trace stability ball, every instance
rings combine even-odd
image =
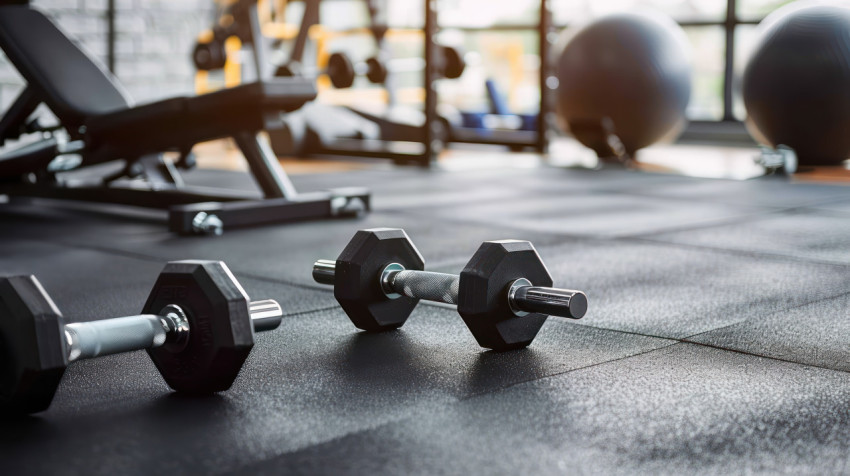
[[[681,130],[685,122],[685,112],[690,98],[692,69],[690,46],[683,30],[670,17],[660,14],[642,12],[614,14],[602,17],[588,24],[567,38],[557,64],[558,90],[558,116],[563,127],[570,130],[579,141],[599,152],[598,136],[587,130],[589,125],[611,130],[619,139],[630,157],[636,151]]]
[[[800,166],[835,165],[850,157],[850,8],[835,3],[813,2],[795,2],[772,13],[759,26],[760,34],[757,45],[747,63],[742,80],[742,94],[748,115],[747,126],[756,140],[772,147],[784,145],[794,149]]]

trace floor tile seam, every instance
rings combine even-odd
[[[765,208],[764,214],[754,214],[758,216],[764,215],[764,218],[756,221],[771,220],[783,215],[799,215],[805,213],[816,213],[825,218],[837,217],[850,218],[850,212],[846,212],[831,210],[819,209],[811,205],[803,205],[778,208]],[[677,229],[670,229],[623,235],[619,236],[630,238],[652,237],[660,234],[677,233],[692,231],[697,231],[719,227],[751,222],[752,215],[747,216],[738,216],[737,219],[726,222],[711,225],[699,224],[695,226],[684,226]],[[833,200],[822,204],[834,203],[834,202],[847,200],[847,196],[842,200]]]
[[[440,208],[455,206],[457,204],[451,203],[442,203],[437,205],[430,205],[426,204],[422,205],[381,206],[371,208],[371,212],[386,213],[401,213],[412,210]],[[493,198],[477,198],[479,199],[467,200],[463,202],[464,205],[469,204],[477,205],[489,203],[493,201]],[[511,197],[507,197],[499,200],[509,201]],[[384,198],[389,198],[386,194]]]
[[[812,208],[816,208],[820,206],[843,202],[848,201],[848,197],[846,194],[848,187],[847,183],[842,182],[842,183],[830,186],[837,188],[841,188],[841,193],[818,200],[814,200],[808,203],[797,205],[796,208],[805,209]]]
[[[802,207],[794,210],[798,214],[805,214],[807,215],[816,214],[824,218],[841,218],[843,219],[850,218],[850,211],[846,211],[827,209],[812,207]]]
[[[663,200],[678,200],[697,203],[709,203],[717,205],[742,205],[740,202],[707,199],[703,197],[675,197],[653,194],[649,192],[639,192],[645,188],[643,186],[639,189],[607,190],[599,189],[600,192],[622,195],[627,195],[638,196],[644,198],[655,198]],[[742,204],[748,206],[769,209],[782,209],[786,208],[791,209],[815,207],[845,201],[849,198],[837,191],[836,194],[819,199],[808,201],[802,204],[792,205]]]
[[[296,282],[289,280],[250,273],[240,271],[238,267],[233,270],[239,277],[273,284],[277,284],[300,289],[328,293],[333,293],[333,287],[317,283],[317,284]]]
[[[137,252],[101,246],[86,244],[71,242],[64,240],[50,240],[42,238],[28,238],[28,241],[33,241],[66,248],[81,250],[93,251],[109,255],[144,261],[162,263],[170,260],[164,258]]]
[[[578,325],[599,330],[634,336],[672,341],[680,343],[687,343],[699,345],[703,345],[702,342],[690,340],[698,336],[740,325],[746,322],[748,319],[742,320],[726,325],[703,331],[683,337],[677,337],[643,333],[618,329],[591,324],[566,322],[560,319],[555,319],[556,325]],[[830,296],[810,301],[778,310],[756,314],[756,317],[762,318],[823,302],[839,299],[848,295],[850,291],[846,291]],[[710,345],[715,348],[732,351],[737,351],[733,348],[728,348],[718,345]],[[753,355],[769,359],[773,357],[754,354]],[[786,362],[789,360],[779,359],[775,359]]]
[[[419,213],[416,211],[400,211],[393,214],[405,215],[414,218],[421,218],[426,217],[433,220],[438,220],[450,224],[457,224],[469,226],[487,226],[495,228],[502,228],[511,232],[524,233],[536,233],[559,239],[563,239],[567,241],[574,240],[592,240],[611,237],[604,235],[563,233],[558,231],[547,231],[531,230],[502,223],[493,224],[489,224],[482,221],[461,219],[445,216],[440,216],[434,217],[424,213]],[[493,237],[492,239],[507,239],[505,238]]]
[[[743,253],[751,255],[762,255],[766,253],[696,245],[690,245],[653,238],[652,235],[621,235],[617,236],[603,235],[580,235],[551,232],[542,232],[547,235],[558,238],[564,238],[564,242],[556,242],[539,245],[540,248],[554,248],[569,244],[573,241],[588,242],[587,244],[596,244],[600,241],[624,241],[628,242],[633,240],[647,243],[658,244],[663,243],[683,247],[689,247],[724,252]],[[169,261],[165,257],[100,246],[69,242],[62,240],[56,241],[41,239],[34,240],[57,246],[75,249],[83,249],[145,261],[162,263]],[[267,281],[313,290],[324,290],[324,287],[314,286],[283,279],[247,273],[239,274],[255,279]],[[434,267],[447,267],[451,265],[465,263],[460,261],[448,260],[434,264]],[[820,264],[842,265],[842,263],[833,262],[822,260],[812,260],[802,259]],[[527,233],[529,230],[499,225],[508,229]],[[766,254],[772,256],[794,258],[793,256],[778,254]],[[445,219],[453,222],[470,223],[451,219]]]
[[[694,334],[678,339],[681,342],[744,354],[776,361],[799,364],[824,369],[850,373],[849,371],[807,363],[789,359],[785,359],[773,356],[759,354],[725,346],[720,344],[711,344],[694,340],[693,339],[699,336],[742,325],[746,323],[747,319],[734,323]],[[843,292],[838,294],[798,305],[793,306],[780,310],[774,311],[764,314],[760,314],[759,317],[766,317],[802,308],[816,303],[820,303],[839,299],[847,296],[850,292]]]
[[[159,263],[163,263],[173,261],[165,257],[146,254],[124,250],[92,245],[88,245],[77,243],[71,243],[63,241],[58,242],[36,238],[32,240],[52,245],[73,249],[79,249],[98,252],[103,254],[123,257],[140,261]],[[236,274],[243,278],[283,285],[303,289],[318,291],[328,291],[333,289],[318,285],[305,284],[298,282],[241,271],[237,267],[229,266],[236,271]]]
[[[587,324],[567,319],[560,318],[550,315],[547,321],[552,321],[554,325],[563,326],[580,326],[585,328],[631,336],[667,340],[680,341],[680,338],[659,335],[649,334],[639,332],[594,325],[595,324]],[[440,302],[420,301],[421,305],[457,312],[457,306]],[[461,319],[458,314],[458,319]]]
[[[757,314],[756,317],[760,318],[764,318],[778,314],[787,312],[816,304],[834,300],[837,300],[850,295],[850,291],[844,291],[833,295],[791,306],[778,310],[772,311],[762,314]],[[690,339],[703,335],[743,324],[750,319],[745,319],[733,323],[686,336],[679,339],[684,342],[691,342]]]
[[[302,446],[286,450],[280,453],[270,457],[243,465],[233,470],[224,472],[218,474],[235,475],[245,474],[244,471],[276,460],[308,451],[314,448],[319,447],[337,442],[353,436],[368,433],[400,423],[421,417],[417,414],[424,410],[416,410],[413,415],[401,415],[379,423],[348,431],[323,440],[306,444]],[[452,406],[460,402],[457,397],[450,397],[451,401],[446,402],[448,406]]]
[[[551,318],[555,325],[578,325],[598,330],[613,332],[621,334],[643,337],[688,342],[689,339],[705,333],[713,332],[722,329],[740,324],[745,321],[738,321],[734,323],[693,334],[683,337],[676,337],[665,335],[650,334],[596,325],[592,323],[574,322],[565,319]],[[833,295],[804,302],[800,304],[777,310],[773,310],[763,313],[757,313],[756,316],[760,317],[764,317],[780,313],[826,301],[837,299],[850,293],[850,290]],[[422,300],[420,305],[457,312],[456,306],[448,303],[426,301]],[[328,292],[329,293],[333,291],[332,287],[324,287],[320,288],[307,285],[295,285],[288,283],[284,283],[290,286],[312,290]],[[317,310],[301,311],[290,315],[299,315],[307,313],[337,309],[339,305],[332,305]],[[278,282],[273,279],[249,276],[251,279]]]
[[[688,344],[712,349],[734,353],[772,361],[797,365],[824,370],[842,373],[850,373],[850,370],[846,370],[795,360],[773,356],[760,354],[740,349],[731,348],[718,345],[695,341],[685,340],[678,342],[682,344]]]
[[[781,254],[743,251],[697,245],[690,245],[678,243],[671,243],[658,240],[643,238],[620,238],[620,240],[634,240],[656,244],[665,244],[688,248],[694,248],[734,254],[742,254],[748,256],[765,256],[777,259],[813,264],[835,266],[847,268],[850,264],[819,260],[807,259]],[[142,261],[156,262],[160,263],[168,260],[142,254],[87,245],[73,245],[62,242],[57,244],[69,248],[88,249],[106,254],[112,254]],[[329,292],[333,289],[317,285],[315,286],[246,273],[238,273],[242,276],[261,281],[284,285],[302,289],[324,292]],[[772,312],[766,315],[787,311],[794,308],[808,305],[842,296],[848,293],[839,293],[839,294],[804,303],[788,309]],[[627,333],[629,332],[620,330],[594,326],[589,327]],[[645,337],[668,338],[668,337],[634,333]],[[56,242],[40,239],[36,240],[57,246]],[[422,302],[423,304],[446,308],[435,303]],[[326,307],[321,310],[333,309],[333,307]],[[554,244],[545,246],[559,246]],[[717,329],[713,329],[705,332],[710,332]]]
[[[671,200],[698,203],[708,203],[716,205],[741,206],[752,208],[762,208],[770,210],[774,209],[814,207],[846,200],[846,196],[838,193],[819,199],[808,201],[802,204],[794,205],[777,205],[748,203],[720,200],[708,200],[704,197],[695,197],[679,196],[673,197],[655,194],[644,191],[648,186],[641,186],[626,189],[602,186],[603,187],[584,190],[559,192],[558,196],[582,196],[606,194],[632,196],[667,201]],[[528,192],[518,194],[528,198],[545,198],[553,193],[549,192],[534,192],[527,188]],[[405,206],[375,209],[375,211],[405,211]],[[493,198],[482,198],[469,201],[469,203],[489,203]],[[429,205],[418,205],[411,208],[416,209],[434,207]],[[505,197],[505,202],[511,199]]]
[[[483,220],[460,219],[446,216],[429,217],[447,223],[454,223],[466,225],[475,225],[479,226],[486,225],[523,233],[534,233],[543,234],[565,240],[564,245],[569,241],[588,240],[594,241],[605,240],[614,240],[622,238],[635,238],[687,231],[693,231],[749,222],[755,217],[760,217],[769,214],[777,214],[787,209],[778,210],[763,210],[759,213],[752,213],[738,214],[725,218],[721,218],[681,227],[663,227],[650,231],[635,233],[618,233],[612,234],[590,233],[567,233],[560,231],[542,231],[519,227],[504,223],[488,223]],[[406,214],[415,217],[423,217],[427,215],[413,211]]]
[[[778,362],[840,373],[850,373],[850,371],[785,359],[734,349],[730,349],[709,344],[672,339],[665,339],[670,342],[665,345],[613,359],[563,371],[523,381],[516,382],[489,390],[466,396],[460,398],[458,403],[468,400],[503,392],[515,387],[537,382],[554,379],[575,372],[632,359],[656,352],[663,351],[677,345],[691,345],[708,348],[722,352],[727,352]]]
[[[289,313],[284,313],[283,317],[287,318],[302,317],[310,314],[314,314],[323,313],[329,311],[337,310],[340,307],[336,305],[331,305],[333,306],[329,306],[316,309],[317,308],[306,310]]]
[[[664,339],[665,343],[657,347],[611,359],[598,362],[549,374],[535,378],[515,382],[465,396],[460,398],[458,403],[498,393],[502,393],[515,387],[524,385],[535,382],[543,381],[559,377],[568,374],[630,359],[666,349],[676,345],[685,344],[689,344],[675,339],[659,338],[660,340]]]
[[[608,327],[600,326],[590,323],[578,322],[571,320],[550,316],[547,321],[552,320],[555,324],[553,325],[566,326],[580,326],[586,328],[625,335],[640,337],[675,341],[679,341],[681,338],[659,335],[651,334]]]
[[[623,238],[636,238],[649,237],[664,234],[698,231],[744,223],[750,223],[756,221],[768,220],[789,212],[793,212],[794,208],[778,208],[776,209],[764,209],[759,212],[739,214],[724,218],[719,218],[681,226],[673,226],[644,232],[621,234],[616,236]]]
[[[736,326],[747,321],[749,319],[743,319],[735,322],[681,337],[666,335],[654,334],[632,331],[597,325],[592,323],[576,322],[572,322],[562,319],[553,318],[554,325],[574,325],[604,331],[633,336],[657,339],[671,340],[681,342],[691,342],[689,339],[705,334]],[[757,317],[761,318],[807,306],[818,303],[846,296],[850,291],[835,295],[802,303],[798,305],[788,307],[780,310],[776,310],[763,313],[757,313],[752,317]]]
[[[684,202],[725,206],[735,206],[747,208],[753,211],[760,210],[767,212],[788,209],[794,209],[815,207],[848,200],[846,196],[838,194],[821,199],[814,200],[795,205],[776,205],[752,203],[747,203],[719,200],[708,200],[703,197],[673,197],[660,195],[640,191],[644,188],[632,189],[618,189],[613,187],[609,189],[603,188],[584,190],[579,191],[558,193],[558,196],[587,196],[608,195],[629,196],[659,200],[665,202]],[[403,212],[409,210],[419,210],[438,207],[434,205],[417,205],[407,208],[403,206],[382,208],[375,209],[374,211],[387,212]],[[541,192],[519,193],[519,198],[523,199],[546,198],[553,193]],[[493,198],[479,198],[467,203],[479,204],[493,202]],[[506,197],[503,201],[508,202],[518,197]]]
[[[496,387],[491,390],[467,395],[460,397],[452,397],[443,405],[443,409],[449,408],[473,399],[507,391],[514,387],[561,376],[574,371],[584,370],[598,366],[628,359],[664,349],[681,343],[675,341],[659,347],[617,358],[555,373],[538,378],[525,380],[508,385]],[[425,410],[420,409],[409,415],[400,416],[375,425],[346,432],[323,441],[312,443],[300,448],[291,449],[267,459],[247,465],[238,470],[224,474],[240,474],[239,471],[255,465],[304,452],[313,448],[333,443],[355,435],[363,434],[375,431],[405,422],[421,419],[420,413]]]
[[[651,236],[624,236],[617,239],[627,242],[632,242],[656,245],[661,246],[671,246],[684,249],[703,251],[707,251],[736,256],[744,256],[754,258],[770,258],[779,261],[783,261],[845,268],[850,267],[850,263],[816,258],[796,256],[789,254],[774,252],[768,252],[749,249],[729,248],[718,246],[679,242]]]
[[[659,350],[679,343],[690,344],[747,355],[780,362],[791,363],[834,371],[850,373],[850,371],[803,362],[797,360],[787,359],[745,351],[731,347],[715,344],[710,344],[692,340],[695,337],[742,324],[744,320],[734,323],[681,338],[632,332],[609,328],[580,324],[564,324],[571,325],[581,325],[598,330],[615,333],[648,338],[671,342],[669,344],[651,350]],[[322,308],[284,314],[286,318],[300,317],[335,310],[339,307],[334,305]],[[588,367],[580,367],[534,379],[516,382],[510,386],[548,378],[576,370],[580,370]],[[600,363],[605,363],[623,359],[643,354],[639,353]],[[811,304],[811,303],[788,308],[789,310]],[[489,392],[463,397],[461,400]],[[825,299],[835,299],[848,293],[844,294]]]

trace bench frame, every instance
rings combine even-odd
[[[226,228],[315,219],[355,216],[368,212],[370,208],[370,193],[364,189],[347,188],[315,193],[299,194],[259,130],[272,130],[282,126],[281,111],[264,109],[239,131],[230,133],[246,160],[260,193],[187,186],[179,170],[193,167],[192,143],[178,143],[160,152],[135,154],[119,146],[120,156],[102,156],[104,136],[92,140],[83,126],[46,127],[30,118],[40,104],[47,102],[36,85],[28,84],[0,119],[0,147],[6,141],[26,134],[41,133],[44,139],[0,155],[0,193],[15,201],[21,197],[62,201],[105,203],[167,210],[170,230],[182,234],[219,234]],[[119,171],[104,175],[89,173],[75,174],[73,170],[91,165],[122,160],[125,166]],[[304,88],[293,87],[292,110],[316,95],[313,86],[305,96]],[[174,162],[163,154],[168,150],[180,152],[180,158]],[[29,8],[20,6],[0,7],[0,15],[3,8]],[[251,13],[257,15],[255,5]],[[255,58],[261,65],[262,58]]]

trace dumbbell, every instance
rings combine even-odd
[[[85,322],[67,323],[35,276],[17,276],[0,279],[0,412],[7,414],[34,413],[48,409],[65,369],[70,362],[124,352],[146,349],[167,384],[175,391],[193,394],[204,394],[227,390],[231,386],[254,344],[254,332],[276,329],[282,320],[281,306],[274,300],[250,302],[244,290],[224,263],[216,261],[175,261],[167,264],[155,283],[140,315]]]
[[[299,76],[297,77],[314,76],[324,74],[328,76],[332,84],[335,88],[342,89],[351,87],[358,73],[355,69],[355,65],[345,53],[332,53],[329,58],[327,66],[323,69],[310,68],[306,67],[301,63],[296,61],[290,61],[279,66],[275,72],[275,77],[288,77]]]
[[[383,82],[386,78],[387,71],[382,63],[378,63],[374,57],[363,63],[353,63],[346,53],[336,52],[329,56],[326,68],[317,70],[304,67],[302,63],[290,61],[279,66],[274,75],[278,77],[285,77],[315,75],[326,74],[330,80],[332,85],[339,90],[351,87],[358,75],[364,75],[373,83]],[[414,61],[421,61],[415,57]]]
[[[413,58],[384,60],[374,56],[369,58],[362,62],[353,62],[348,55],[342,52],[334,52],[328,59],[328,63],[325,69],[309,71],[299,62],[290,62],[280,65],[274,74],[279,77],[305,76],[309,73],[316,74],[326,74],[335,88],[342,89],[351,87],[357,76],[364,76],[371,82],[375,84],[384,84],[390,71],[396,73],[414,71],[420,71],[424,68],[425,62],[422,58]],[[440,75],[448,79],[454,79],[460,76],[466,68],[462,53],[458,49],[448,46],[440,46],[437,55],[437,69]]]
[[[376,84],[384,84],[389,72],[397,73],[421,71],[425,65],[424,59],[420,58],[397,59],[385,60],[376,56],[371,56],[361,63],[353,63],[354,74],[366,76],[369,81]],[[453,79],[460,77],[465,69],[466,64],[462,52],[454,47],[438,44],[435,56],[437,74],[442,78]]]
[[[210,30],[202,32],[192,52],[192,59],[195,66],[199,71],[208,71],[221,69],[225,66],[227,59],[227,54],[225,46],[226,39],[238,33],[231,23],[231,26],[227,28],[217,25]]]
[[[192,60],[197,70],[202,71],[209,71],[221,69],[226,65],[227,55],[224,42],[215,40],[208,42],[197,42],[192,53]]]
[[[318,260],[313,267],[313,279],[320,283],[333,285],[335,298],[357,328],[367,331],[380,332],[402,326],[420,299],[457,305],[458,312],[481,347],[501,351],[522,348],[530,344],[549,315],[578,319],[585,315],[588,304],[586,295],[580,291],[552,288],[552,278],[531,242],[515,240],[487,241],[482,244],[459,275],[423,271],[424,260],[405,232],[401,229],[380,228],[358,231],[336,260]]]

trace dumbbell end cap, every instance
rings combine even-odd
[[[249,311],[255,331],[259,332],[273,330],[281,325],[283,314],[282,308],[278,302],[271,299],[249,302]]]
[[[313,278],[317,283],[331,285],[335,285],[335,275],[336,261],[334,260],[320,259],[314,263],[312,274]]]
[[[582,292],[578,292],[574,295],[573,295],[570,301],[569,308],[570,316],[563,316],[575,319],[580,319],[585,316],[588,309],[588,300],[586,295]]]
[[[556,288],[521,285],[517,285],[510,291],[509,298],[513,310],[521,316],[525,313],[535,313],[574,319],[580,319],[586,314],[588,307],[588,300],[586,295],[580,291]],[[518,280],[515,284],[523,284],[524,280]]]

